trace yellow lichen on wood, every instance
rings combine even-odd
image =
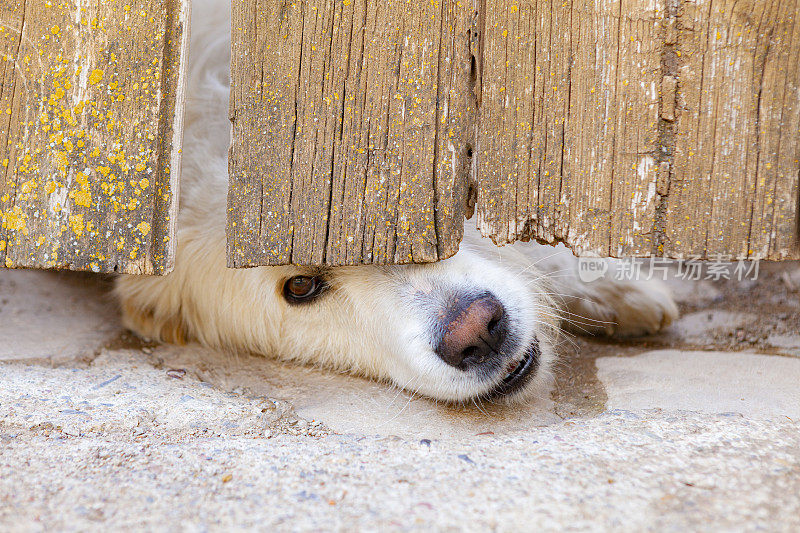
[[[10,0],[0,7],[0,86],[0,126],[0,178],[0,210],[4,222],[0,237],[6,244],[2,253],[5,265],[133,273],[166,273],[171,267],[175,249],[168,237],[174,235],[177,182],[167,169],[179,165],[179,147],[175,141],[182,115],[182,81],[188,17],[188,0],[138,0],[126,3],[142,16],[127,20],[121,0],[91,0],[77,5],[39,0]],[[129,184],[157,184],[146,191]]]
[[[476,22],[471,4],[453,0],[411,3],[401,0],[348,2],[321,0],[292,3],[258,0],[233,3],[232,96],[233,138],[230,167],[228,238],[228,264],[234,266],[293,263],[334,265],[427,262],[447,258],[458,250],[467,203],[470,146],[476,109],[471,87],[472,33]]]
[[[648,255],[787,259],[800,256],[797,244],[800,207],[800,17],[795,0],[626,0],[619,2],[557,2],[505,0],[434,2],[309,0],[305,2],[234,2],[231,112],[233,131],[228,220],[228,262],[232,267],[290,263],[318,265],[424,262],[444,258],[457,250],[463,216],[476,210],[479,229],[499,244],[528,239],[564,243],[581,253],[617,256]]]

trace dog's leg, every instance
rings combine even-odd
[[[565,328],[577,333],[597,335],[635,336],[656,333],[671,323],[678,315],[678,310],[667,287],[660,281],[647,279],[643,273],[639,280],[616,279],[613,267],[595,281],[583,282],[579,273],[579,260],[563,246],[528,245],[524,253],[532,259],[537,269],[549,276],[556,301],[563,304]],[[608,260],[610,265],[615,265],[614,260]]]

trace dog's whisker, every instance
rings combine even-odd
[[[524,272],[529,269],[539,265],[540,263],[563,253],[563,251],[559,250],[555,250],[547,255],[539,258],[535,260],[522,271]]]
[[[384,426],[392,422],[398,418],[408,407],[410,405],[416,394],[416,392],[411,392],[408,397],[402,408],[392,417],[378,427]],[[408,385],[416,378],[412,378],[404,387],[398,390],[398,394],[395,396],[395,400],[402,392],[409,392]],[[390,407],[394,401],[394,400],[390,403]]]
[[[479,411],[484,415],[488,417],[489,417],[489,413],[484,409],[482,405],[483,399],[480,397],[473,397],[472,402]]]

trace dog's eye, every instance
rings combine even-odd
[[[306,303],[312,300],[320,294],[325,289],[326,285],[323,279],[317,276],[312,277],[306,276],[296,276],[286,281],[284,285],[284,297],[291,303]]]

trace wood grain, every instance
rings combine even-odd
[[[3,212],[0,233],[0,262],[7,267],[55,268],[138,274],[164,274],[172,268],[177,205],[185,49],[188,39],[188,0],[93,0],[86,2],[52,2],[44,0],[6,0],[0,7],[0,160],[0,208]]]
[[[234,2],[231,188],[229,195],[229,265],[234,266],[289,264],[333,265],[435,261],[453,254],[461,237],[461,222],[477,201],[477,226],[499,245],[531,238],[550,243],[563,242],[580,254],[610,256],[718,257],[786,259],[800,257],[797,246],[800,166],[800,0],[525,0],[476,0],[474,4],[444,1],[311,0],[304,2]]]
[[[563,242],[580,254],[607,256],[719,257],[784,259],[800,257],[797,247],[800,158],[800,6],[796,0],[602,1],[578,0],[564,3],[491,0],[484,29],[478,147],[478,227],[498,244],[534,238],[549,243]]]
[[[231,150],[228,233],[228,262],[230,266],[293,264],[334,265],[427,262],[445,258],[457,252],[468,196],[468,177],[475,123],[475,105],[473,56],[475,12],[470,4],[452,0],[411,1],[401,0],[308,0],[301,2],[260,0],[233,3],[232,85],[231,108],[233,139]]]
[[[665,253],[678,256],[731,254],[735,256],[776,259],[797,258],[798,252],[793,242],[797,234],[800,160],[800,4],[796,0],[766,1],[706,1],[684,5],[678,17],[678,48],[682,51],[678,69],[678,105],[680,113],[676,123],[675,154],[665,215],[666,222]]]

